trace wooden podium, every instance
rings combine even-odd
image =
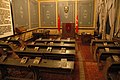
[[[62,23],[62,38],[75,38],[75,23]]]

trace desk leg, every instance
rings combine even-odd
[[[4,79],[5,79],[5,78],[8,74],[7,67],[3,66],[1,68],[0,66],[1,74],[1,78]]]
[[[39,70],[36,68],[32,68],[32,71],[34,75],[33,77],[34,79],[32,80],[40,80],[39,77],[40,79],[39,74]]]
[[[95,49],[93,54],[94,56],[94,61],[97,61],[98,60],[97,55],[97,47],[95,45]]]
[[[34,80],[38,80],[38,78],[37,73],[35,69],[32,69],[34,75],[33,76]]]

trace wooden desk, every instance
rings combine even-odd
[[[110,43],[105,46],[103,43],[100,43],[95,45],[94,55],[94,59],[96,62],[97,58],[96,60],[97,55],[98,51],[97,53],[98,49],[101,49],[107,48],[114,49],[120,49],[120,45],[115,45],[114,43]]]
[[[105,43],[105,42],[109,43],[113,43],[115,41],[107,40],[100,40],[102,39],[98,40],[100,39],[96,40],[92,39],[94,40],[91,40],[91,45],[94,45],[98,43]]]
[[[20,62],[21,59],[18,59],[8,58],[3,62],[0,61],[0,68],[2,72],[2,78],[6,77],[7,75],[6,76],[7,70],[6,68],[9,67],[14,67],[12,68],[17,67],[24,68],[28,69],[34,73],[33,77],[34,79],[32,80],[39,80],[40,72],[45,72],[60,73],[66,73],[71,74],[73,72],[74,68],[74,61],[67,61],[65,66],[64,64],[63,66],[63,62],[62,62],[59,60],[52,60],[42,59],[40,63],[39,64],[35,64],[33,63],[34,59],[30,59],[26,62],[28,63],[22,64]]]
[[[73,44],[71,43],[75,44],[75,39],[68,40],[66,39],[59,39],[61,40],[55,39],[51,39],[53,40],[47,39],[38,39],[34,42],[44,42],[42,43],[47,42],[61,43],[60,42],[68,43]]]
[[[27,46],[32,47],[42,47],[40,46],[44,47],[46,46],[49,47],[60,47],[71,48],[75,48],[75,44],[63,44],[57,43],[53,43],[53,45],[49,44],[51,43],[46,44],[42,43],[37,43],[37,42],[34,44],[27,44]]]
[[[50,31],[48,30],[40,30],[42,31],[34,32],[32,34],[34,38],[39,38],[41,37],[42,38],[48,38],[49,34]]]
[[[66,66],[62,66],[62,62],[59,60],[52,60],[42,59],[42,60],[39,65],[37,64],[33,64],[32,62],[31,67],[37,68],[41,71],[46,72],[59,73],[71,73],[74,69],[74,61],[68,61],[66,62]]]
[[[47,51],[47,47],[45,48],[41,48],[40,46],[40,49],[36,51],[35,52],[34,48],[27,48],[26,46],[25,50],[22,51],[18,49],[19,50],[15,50],[15,53],[20,57],[26,56],[33,57],[38,57],[36,56],[49,59],[55,59],[60,60],[62,58],[67,58],[69,60],[73,60],[71,61],[75,60],[75,55],[76,53],[74,49],[73,50],[69,49],[65,49],[67,50],[65,52],[61,52],[61,48],[57,49],[54,49],[53,47],[52,51]]]
[[[54,40],[56,39],[38,39],[34,42],[28,43],[24,50],[20,50],[20,48],[16,49],[17,50],[14,50],[16,54],[20,56],[18,57],[22,57],[26,55],[33,58],[38,56],[44,58],[51,59],[55,59],[60,60],[62,58],[67,58],[67,59],[72,61],[75,60],[75,53],[76,55],[75,46],[75,39],[68,40],[66,39],[56,40],[58,39]],[[38,47],[38,50],[35,50],[35,47]],[[48,50],[50,46],[51,50]],[[63,43],[60,42],[63,41]],[[64,48],[64,50],[62,49]],[[63,50],[63,53],[62,51]]]
[[[98,40],[100,39],[96,40],[92,39],[90,44],[90,48],[92,55],[94,52],[94,48],[95,44],[102,44],[106,42],[106,43],[111,44],[109,43],[114,43],[114,41],[108,40]]]
[[[110,78],[110,80],[112,79],[113,80],[120,80],[116,78],[118,77],[116,77],[113,79],[113,76],[110,76],[110,73],[112,73],[120,71],[120,61],[114,61],[112,57],[108,57],[110,58],[107,58],[106,63],[103,69],[103,73],[106,79],[107,80]]]
[[[26,63],[27,64],[22,64],[20,63],[21,59],[18,59],[8,58],[3,62],[0,61],[0,66],[2,75],[2,79],[7,78],[5,77],[10,78],[14,79],[12,78],[14,77],[8,77],[8,72],[7,68],[16,68],[20,69],[21,68],[26,71],[27,69],[27,71],[31,71],[30,68],[29,64],[30,65],[32,63],[31,60]],[[33,74],[33,79],[32,80],[38,80]],[[22,79],[24,78],[19,78],[16,76],[18,78],[14,78],[18,80],[24,80]],[[31,79],[23,79],[25,80],[29,80]],[[1,60],[1,56],[0,58]]]
[[[90,44],[92,37],[93,36],[89,33],[87,33],[83,32],[82,34],[81,32],[81,38],[82,44]]]
[[[8,43],[6,42],[0,41],[0,46],[5,47],[10,47]]]
[[[109,49],[109,52],[106,52],[105,49],[99,49],[98,52],[98,62],[102,61],[100,60],[104,60],[104,61],[109,57],[113,55],[120,55],[120,49]]]

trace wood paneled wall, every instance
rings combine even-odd
[[[95,23],[95,0],[38,0],[39,4],[39,27],[41,28],[48,29],[52,32],[49,33],[53,34],[51,33],[56,33],[57,35],[58,31],[58,15],[60,15],[61,23],[61,30],[62,28],[62,23],[66,23],[64,22],[71,23],[76,23],[76,18],[78,15],[78,34],[81,34],[83,32],[87,32],[92,34],[94,33]],[[42,9],[41,7],[43,6],[40,6],[44,4],[43,3],[49,4],[48,6],[51,6],[51,4],[48,3],[54,3],[52,4],[56,3],[56,6],[54,6],[56,10],[55,10],[56,12],[54,16],[54,9],[52,14],[50,13],[52,9],[51,10],[44,7],[45,8],[44,11],[40,10]],[[50,23],[52,23],[52,19],[51,21],[50,19],[51,22],[48,22],[51,17],[56,19],[56,24],[54,26],[50,25]],[[67,6],[69,7],[69,9],[68,13],[64,13],[64,7]],[[47,18],[45,15],[44,20],[42,20],[43,18],[44,17],[40,14],[43,12],[46,12]],[[42,24],[44,23],[47,22],[47,24],[49,23],[50,26],[46,25],[48,26],[43,26]],[[81,6],[81,9],[78,8]],[[43,21],[46,19],[47,21]],[[89,5],[84,5],[87,4]],[[50,16],[51,15],[53,16]],[[47,19],[48,17],[48,20]],[[76,27],[76,24],[75,25]]]

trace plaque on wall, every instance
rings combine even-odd
[[[8,0],[0,0],[0,38],[6,37],[14,34],[13,32],[13,28],[12,19],[11,10],[10,1]]]
[[[78,1],[78,22],[79,20],[78,26],[81,27],[91,27],[89,26],[93,27],[93,23],[94,19],[93,16],[94,18],[94,0],[82,0]]]
[[[34,0],[30,0],[30,16],[31,28],[37,28],[39,25],[39,21],[38,8],[38,2]]]
[[[58,13],[60,17],[61,25],[63,24],[61,23],[75,23],[75,2],[73,1],[59,1],[58,4]]]
[[[27,29],[29,29],[29,21],[28,8],[28,0],[12,0],[12,7],[13,13],[14,25],[15,29],[17,27],[21,27],[21,26]]]
[[[41,27],[56,27],[56,2],[40,2],[40,19]]]

